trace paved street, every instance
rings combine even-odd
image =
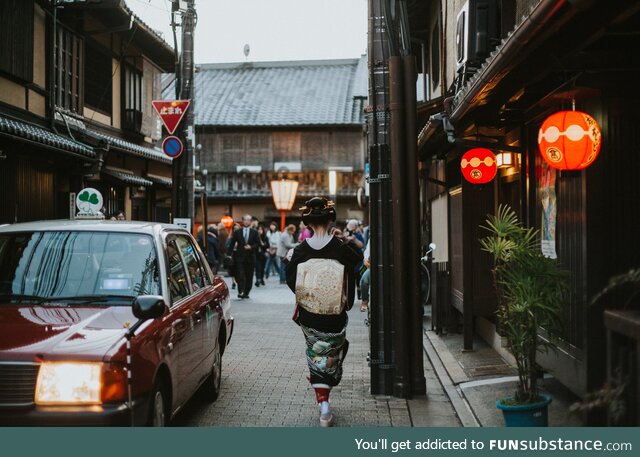
[[[314,394],[306,378],[308,374],[305,361],[303,336],[291,319],[293,308],[293,296],[286,286],[281,286],[275,278],[269,278],[267,287],[253,288],[250,300],[238,300],[236,291],[231,291],[233,312],[236,319],[236,330],[223,359],[222,393],[217,402],[212,405],[205,404],[197,399],[191,402],[175,421],[177,426],[318,426],[318,415]],[[370,396],[369,391],[369,368],[366,361],[368,347],[367,328],[364,324],[364,314],[355,305],[349,315],[350,320],[347,334],[351,344],[345,363],[342,383],[330,394],[334,416],[334,425],[338,427],[369,426],[458,426],[459,423],[429,364],[426,371],[429,395],[428,401],[424,398],[407,401],[402,399]]]

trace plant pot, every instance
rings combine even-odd
[[[535,403],[523,404],[506,404],[503,402],[510,402],[512,398],[501,399],[496,402],[496,406],[502,411],[506,427],[544,427],[548,426],[548,406],[553,399],[547,395],[540,395],[540,401]]]

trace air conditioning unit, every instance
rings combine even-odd
[[[262,170],[262,166],[254,165],[237,165],[236,168],[236,173],[260,173]]]
[[[457,69],[459,71],[464,68],[479,66],[500,41],[500,25],[498,0],[468,0],[463,6],[457,16],[456,35],[456,47]]]
[[[274,172],[300,172],[302,169],[301,162],[274,162]]]

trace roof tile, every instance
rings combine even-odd
[[[196,124],[222,126],[287,126],[310,125],[361,125],[364,121],[362,98],[367,96],[363,89],[367,85],[366,56],[359,59],[277,62],[221,64],[205,64],[200,66],[196,78]],[[165,91],[165,95],[171,98],[174,86],[170,85]]]

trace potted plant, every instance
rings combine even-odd
[[[494,266],[492,271],[498,298],[497,325],[506,339],[509,350],[515,359],[519,378],[516,392],[513,397],[500,399],[496,406],[503,411],[506,426],[547,426],[547,407],[551,400],[549,396],[540,394],[538,387],[539,368],[536,362],[536,353],[557,348],[557,342],[562,333],[563,298],[567,289],[567,275],[556,260],[545,257],[541,252],[537,229],[523,227],[514,211],[510,207],[501,205],[496,215],[489,215],[483,228],[489,232],[488,236],[480,240],[482,249],[492,254]],[[539,328],[545,329],[546,339],[538,338]]]

